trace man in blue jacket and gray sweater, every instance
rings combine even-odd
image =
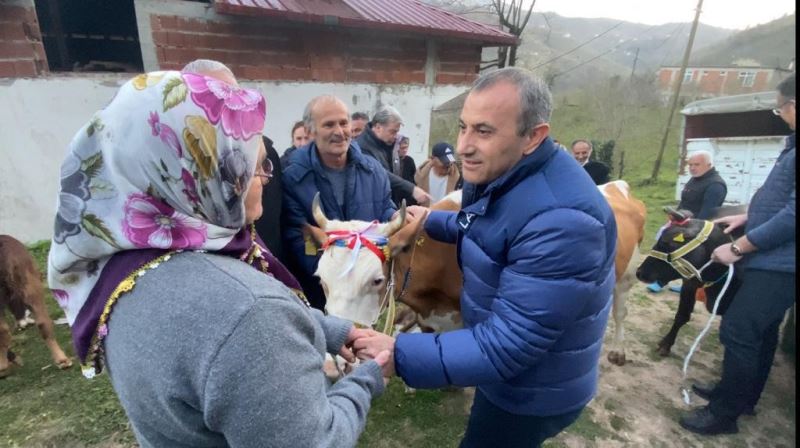
[[[796,301],[796,154],[795,133],[786,138],[786,145],[764,183],[751,200],[746,214],[726,217],[715,221],[727,225],[726,233],[745,225],[745,234],[731,243],[717,247],[711,256],[714,261],[728,265],[736,263],[743,283],[731,303],[720,326],[720,339],[725,348],[721,381],[713,386],[694,385],[693,389],[700,396],[709,400],[709,405],[694,410],[681,418],[680,425],[693,432],[708,435],[738,432],[737,419],[743,413],[752,414],[766,383],[774,359],[780,324],[787,310]],[[796,93],[795,76],[793,73],[778,85],[778,107],[772,111],[784,120],[793,132],[796,126]]]
[[[358,146],[351,141],[350,116],[345,102],[331,95],[322,95],[311,100],[305,109],[303,118],[312,142],[290,155],[288,167],[283,174],[283,202],[284,232],[290,264],[313,307],[324,310],[325,299],[323,290],[314,276],[320,256],[315,245],[304,237],[302,229],[304,223],[314,223],[311,206],[315,193],[320,192],[321,206],[327,218],[341,220],[388,221],[397,210],[391,199],[388,175],[378,161],[363,154]]]
[[[459,262],[464,275],[461,303],[464,329],[438,334],[400,334],[396,341],[376,333],[353,343],[360,357],[369,357],[393,346],[395,372],[411,387],[478,386],[462,447],[535,447],[570,425],[596,393],[599,358],[615,280],[614,267],[616,227],[612,211],[585,170],[548,138],[551,98],[545,83],[519,68],[508,68],[485,74],[476,81],[462,108],[457,152],[462,162],[464,183],[462,208],[460,212],[430,211],[424,227],[433,239],[458,244]],[[408,210],[419,216],[422,210]]]

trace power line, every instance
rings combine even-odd
[[[622,21],[600,33],[596,35],[590,39],[567,51],[556,56],[530,69],[533,70],[539,68],[576,51],[582,47],[588,44],[623,24],[626,22]]]
[[[568,69],[551,76],[554,78],[562,75],[580,67],[593,61],[614,51],[621,46],[634,40],[656,27],[656,25],[652,25],[632,38],[623,41],[612,47],[608,50],[591,58],[576,65]]]

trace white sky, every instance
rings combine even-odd
[[[697,0],[537,0],[533,12],[546,12],[551,11],[563,16],[592,18],[603,17],[653,25],[677,22],[691,22],[694,17]],[[739,29],[771,21],[787,13],[793,13],[795,9],[795,1],[789,0],[704,0],[700,21],[706,24],[724,28]]]

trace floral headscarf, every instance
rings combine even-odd
[[[73,138],[61,169],[61,185],[53,239],[48,261],[48,282],[72,329],[76,350],[82,361],[95,361],[83,366],[88,377],[103,367],[93,358],[86,333],[96,342],[108,333],[101,316],[110,312],[109,296],[124,283],[125,276],[141,275],[175,250],[197,250],[220,251],[231,243],[245,224],[244,196],[254,172],[266,110],[265,100],[259,92],[230,85],[218,79],[197,74],[168,71],[139,75],[123,85],[109,104],[95,115]]]

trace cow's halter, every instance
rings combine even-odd
[[[663,252],[653,249],[648,256],[666,262],[678,272],[683,278],[688,279],[695,277],[702,282],[702,271],[713,262],[710,261],[699,269],[687,260],[684,257],[707,241],[714,228],[714,224],[710,221],[705,221],[702,230],[691,240],[684,245],[672,252],[668,253]]]
[[[366,248],[375,254],[380,260],[383,265],[390,257],[387,237],[381,234],[370,232],[379,223],[376,221],[372,221],[363,229],[356,231],[348,230],[326,231],[328,239],[322,246],[323,252],[332,246],[345,247],[353,251],[353,256],[347,268],[340,274],[340,278],[345,276],[355,265],[357,258],[357,254],[362,247]]]
[[[356,231],[349,230],[325,231],[328,239],[322,246],[322,250],[325,251],[332,246],[345,247],[352,251],[353,255],[349,264],[338,277],[343,278],[355,266],[360,248],[366,248],[378,257],[382,265],[390,259],[389,278],[385,294],[381,301],[379,309],[378,316],[388,309],[383,333],[390,334],[396,313],[396,303],[394,297],[394,283],[393,261],[391,257],[388,238],[381,234],[371,232],[379,221],[372,221],[363,229]]]

